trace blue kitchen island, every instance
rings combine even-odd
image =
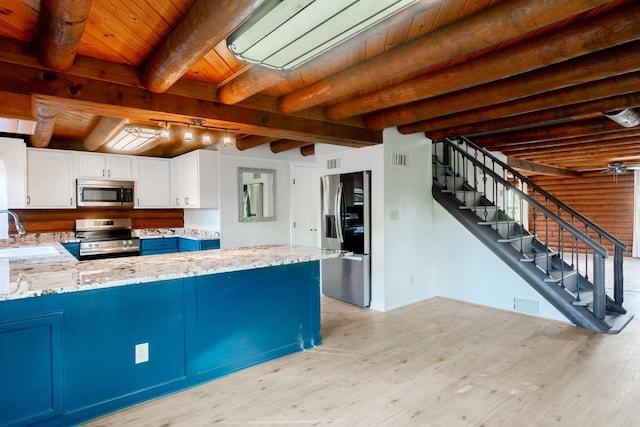
[[[320,344],[320,260],[339,255],[335,252],[309,248],[282,246],[257,247],[90,261],[78,261],[63,254],[57,259],[12,260],[10,278],[18,289],[0,296],[0,364],[3,373],[0,377],[0,426],[76,424],[118,409],[220,377],[243,368]]]

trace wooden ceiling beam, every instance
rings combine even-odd
[[[583,158],[590,154],[598,155],[615,153],[628,148],[636,151],[636,153],[640,153],[640,138],[636,137],[628,137],[626,138],[616,138],[569,145],[559,145],[558,148],[548,148],[543,150],[521,151],[515,153],[503,152],[506,156],[514,156],[532,161],[541,161],[552,158],[561,158],[567,162],[575,158]]]
[[[129,120],[125,118],[115,117],[109,117],[103,116],[85,139],[83,144],[86,149],[90,151],[98,150],[101,147],[114,137],[117,133],[121,131],[124,126]]]
[[[14,65],[0,64],[0,89],[51,97],[50,100],[68,104],[61,109],[69,108],[74,109],[78,105],[95,115],[132,118],[147,114],[146,120],[161,115],[173,116],[182,119],[192,117],[205,119],[208,126],[233,129],[234,131],[275,137],[358,147],[382,143],[382,132],[299,117],[294,117],[236,106],[231,106],[167,94],[155,94],[142,89],[105,83],[89,79],[70,76],[64,73],[42,72],[36,68]]]
[[[140,80],[140,74],[138,69],[125,64],[119,64],[93,58],[77,55],[74,64],[66,73],[71,76],[82,77],[94,80],[139,88],[145,88]],[[0,37],[0,62],[37,68],[46,69],[31,52],[32,48],[29,44],[5,38]],[[216,91],[216,87],[208,83],[181,78],[163,93],[217,102],[219,101]],[[237,104],[244,107],[278,113],[277,99],[262,95],[256,95]],[[317,120],[326,120],[324,109],[319,107],[305,110],[294,115]],[[361,116],[339,121],[344,124],[361,127],[365,127]]]
[[[427,136],[432,139],[440,139],[453,136],[466,135],[473,139],[475,134],[487,133],[493,131],[506,130],[564,119],[572,119],[579,116],[616,110],[626,108],[634,108],[640,106],[640,92],[615,96],[602,99],[531,112],[524,114],[472,124],[426,132]],[[637,84],[640,88],[640,79]]]
[[[24,94],[7,91],[0,91],[0,99],[3,99],[0,103],[0,117],[17,119],[22,120],[28,120],[32,121],[35,119],[33,105],[32,96],[28,94]]]
[[[50,0],[40,2],[38,30],[38,56],[40,61],[45,67],[58,71],[66,71],[72,66],[76,55],[78,45],[83,34],[91,5],[91,0]]]
[[[560,139],[581,136],[603,134],[620,130],[621,126],[606,118],[588,120],[582,121],[522,130],[477,137],[472,140],[477,145],[493,150],[505,147],[515,143],[528,143]]]
[[[520,114],[525,114],[547,109],[555,108],[582,102],[592,101],[608,97],[640,91],[640,72],[633,72],[627,74],[556,90],[533,96],[444,116],[404,125],[398,126],[398,130],[404,134],[424,132],[429,136],[433,133],[443,131],[445,136],[454,136],[481,133],[482,122],[507,118]],[[461,132],[453,128],[460,128]],[[477,123],[479,128],[474,128]]]
[[[315,155],[315,144],[310,144],[312,145],[307,145],[300,147],[300,152],[302,156],[306,157]]]
[[[270,143],[279,139],[279,138],[268,137],[255,135],[251,135],[246,137],[236,140],[236,146],[238,150],[243,151],[248,149],[253,148],[266,144]]]
[[[524,160],[514,157],[507,157],[507,165],[508,165],[516,169],[537,174],[557,176],[576,176],[580,175],[577,172],[562,168],[554,167],[529,161]]]
[[[640,3],[591,18],[587,21],[581,21],[559,30],[537,37],[440,71],[419,77],[358,97],[341,102],[327,108],[326,113],[328,118],[337,120],[444,94],[468,88],[544,67],[627,42],[640,39]]]
[[[308,108],[403,75],[495,45],[544,27],[600,5],[607,2],[600,0],[578,0],[567,3],[560,3],[550,0],[514,0],[508,2],[504,2],[461,20],[455,22],[387,52],[335,74],[323,80],[295,91],[282,98],[280,104],[281,111],[289,113]]]
[[[37,122],[34,134],[30,136],[30,142],[33,146],[41,148],[48,146],[51,140],[56,120],[59,114],[59,110],[35,106],[35,114]]]
[[[154,52],[149,59],[141,75],[141,80],[144,86],[152,92],[161,93],[165,91],[177,81],[221,41],[252,14],[263,1],[257,0],[220,0],[213,4],[207,0],[198,0],[191,8],[187,14]]]
[[[271,152],[275,154],[308,145],[308,142],[304,141],[287,140],[283,140],[285,139],[276,141],[270,143],[270,148]]]
[[[422,127],[417,122],[466,111],[523,98],[592,81],[628,73],[640,70],[640,40],[588,55],[516,76],[485,84],[457,92],[407,104],[370,115],[364,121],[371,129],[379,129],[411,123],[415,126]],[[403,127],[404,131],[410,130],[409,126]]]
[[[594,134],[590,135],[574,137],[569,137],[561,139],[556,139],[538,142],[524,142],[516,143],[498,144],[494,147],[498,150],[504,152],[514,153],[522,150],[541,149],[551,148],[563,146],[569,146],[591,142],[599,141],[603,140],[602,134]],[[640,128],[626,128],[618,127],[618,131],[608,132],[606,134],[607,139],[613,139],[631,137],[640,135]]]

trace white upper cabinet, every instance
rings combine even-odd
[[[4,163],[6,178],[7,204],[8,208],[24,208],[26,204],[26,145],[23,139],[15,138],[0,137],[0,158]]]
[[[121,155],[107,155],[92,153],[78,153],[78,178],[120,179],[127,180],[133,179],[132,165],[134,157]]]
[[[196,150],[177,157],[171,160],[171,203],[173,207],[186,208],[219,208],[219,156],[217,151],[205,150]]]
[[[135,159],[135,165],[136,195],[135,206],[138,208],[171,208],[171,190],[170,163],[170,159],[156,158],[140,157]]]
[[[35,148],[27,148],[27,181],[26,208],[75,208],[76,204],[75,197],[74,153],[70,151]]]

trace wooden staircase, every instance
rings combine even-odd
[[[587,233],[583,233],[576,224],[587,220],[538,188],[526,178],[468,140],[442,140],[434,144],[432,193],[435,199],[459,221],[575,325],[604,333],[618,333],[634,318],[622,307],[622,253],[627,247],[615,240],[615,262],[620,264],[616,270],[616,295],[611,299],[605,292],[604,261],[609,251]],[[524,225],[530,208],[534,215],[544,215],[545,222],[553,222],[554,227],[529,232]],[[549,229],[555,229],[568,243],[553,249],[548,243]],[[520,189],[524,183],[539,194],[544,194],[545,202],[541,202]],[[595,230],[596,226],[588,222],[587,232]],[[610,238],[602,231],[597,231],[600,238]],[[560,208],[549,209],[549,200]],[[590,255],[594,260],[589,264]],[[493,195],[503,195],[502,199]]]

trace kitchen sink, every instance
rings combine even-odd
[[[45,246],[32,246],[12,248],[6,248],[0,249],[0,259],[27,258],[38,257],[53,256],[57,256],[61,255],[56,248],[52,245],[47,245]]]

